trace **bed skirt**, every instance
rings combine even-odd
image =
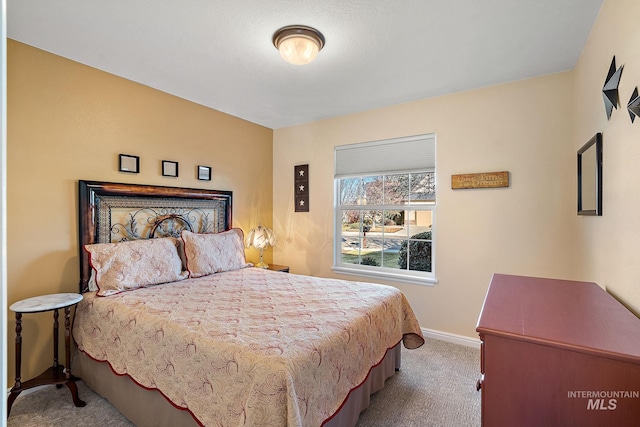
[[[82,379],[88,387],[107,400],[119,411],[138,427],[172,427],[179,426],[183,427],[200,425],[189,411],[176,407],[157,390],[149,390],[137,384],[127,375],[119,376],[113,372],[108,363],[95,361],[76,349],[73,362],[73,373]],[[372,368],[365,382],[351,391],[347,399],[336,414],[322,424],[327,427],[345,427],[354,426],[357,422],[360,412],[368,407],[370,402],[370,395],[383,388],[386,379],[394,375],[395,371],[399,369],[401,364],[401,342],[389,350],[381,363]]]

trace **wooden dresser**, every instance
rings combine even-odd
[[[507,426],[640,426],[640,320],[605,291],[594,283],[494,274],[476,327],[481,339],[481,378],[476,386],[482,390],[482,423],[486,427]]]

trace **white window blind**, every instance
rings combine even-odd
[[[357,175],[366,175],[392,171],[397,172],[421,170],[435,170],[435,134],[428,134],[385,140],[345,145],[335,147],[335,177],[339,178]]]

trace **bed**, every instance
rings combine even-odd
[[[355,426],[359,413],[369,405],[369,396],[384,386],[384,381],[400,368],[400,344],[411,350],[425,343],[419,325],[403,293],[389,286],[313,277],[252,268],[244,259],[242,231],[231,227],[232,192],[79,181],[80,254],[80,289],[85,299],[77,306],[72,330],[77,349],[73,364],[74,372],[138,426],[321,426]]]

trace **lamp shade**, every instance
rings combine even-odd
[[[304,26],[288,26],[280,29],[273,35],[273,44],[279,51],[282,58],[289,63],[296,65],[303,65],[312,62],[317,56],[319,51],[323,48],[325,41],[324,36],[317,30],[313,28]]]
[[[253,246],[254,247],[261,250],[276,245],[276,238],[273,232],[268,228],[259,225],[258,227],[251,230],[248,234],[245,240],[246,247],[248,248]]]

